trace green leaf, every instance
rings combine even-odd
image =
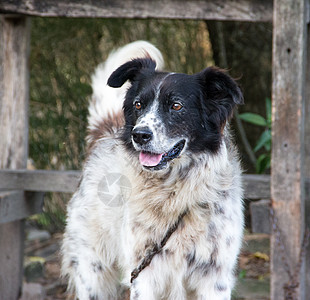
[[[246,276],[246,270],[242,269],[241,271],[240,269],[239,275],[239,279],[244,279]]]
[[[244,113],[239,115],[240,119],[242,119],[242,120],[255,125],[262,126],[266,127],[267,125],[267,121],[261,116],[257,114],[253,113]]]
[[[272,105],[271,100],[270,98],[266,98],[266,119],[268,124],[268,128],[271,128],[272,116]]]
[[[271,138],[269,142],[268,140],[264,145],[265,150],[269,152],[270,152],[271,148]]]
[[[271,159],[271,155],[269,154],[264,154],[260,155],[256,162],[256,171],[258,174],[262,174],[263,173],[269,168],[270,168]]]
[[[254,149],[255,152],[262,148],[263,147],[267,148],[266,150],[269,151],[270,150],[271,134],[271,129],[270,131],[269,129],[264,131],[257,142],[257,143]],[[269,146],[269,150],[268,150],[268,146]]]

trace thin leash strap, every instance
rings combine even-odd
[[[187,209],[181,214],[180,214],[176,222],[169,228],[164,237],[159,245],[155,244],[151,250],[143,259],[139,266],[132,271],[131,276],[131,283],[137,278],[141,271],[145,269],[148,265],[149,266],[152,260],[155,255],[162,251],[163,247],[164,247],[171,236],[176,230],[178,227],[184,216],[188,213],[188,209]]]

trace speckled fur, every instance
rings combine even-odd
[[[92,136],[92,130],[105,127],[101,125],[96,114],[96,122],[91,122],[90,135],[91,149],[84,166],[82,179],[79,187],[69,203],[66,229],[62,248],[63,260],[62,269],[64,275],[68,277],[70,290],[81,300],[92,299],[120,299],[125,288],[130,288],[130,299],[149,300],[166,299],[177,300],[190,299],[229,300],[234,283],[234,270],[241,242],[243,226],[241,174],[237,153],[230,141],[228,126],[226,126],[219,150],[215,153],[206,152],[193,155],[185,149],[180,157],[174,160],[167,169],[157,172],[145,171],[132,151],[128,151],[119,138],[122,133],[122,128],[117,128],[103,132],[99,139],[94,140],[99,134]],[[131,191],[125,195],[125,205],[117,207],[107,206],[98,193],[98,187],[103,177],[113,173],[125,174],[131,184]],[[160,242],[168,229],[185,209],[189,211],[160,253],[154,257],[150,265],[130,285],[130,273],[140,262],[152,245]],[[119,189],[113,192],[120,195],[123,190]],[[112,101],[123,101],[123,99],[108,99]]]

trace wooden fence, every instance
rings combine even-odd
[[[111,1],[93,0],[1,0],[0,5],[1,22],[0,33],[0,196],[0,300],[18,299],[21,291],[23,268],[24,218],[41,210],[44,191],[73,192],[77,186],[80,175],[78,171],[29,171],[25,169],[28,153],[28,104],[29,74],[28,65],[30,33],[28,16],[58,17],[138,18],[197,19],[263,22],[273,22],[273,79],[272,83],[273,119],[272,176],[244,175],[246,197],[252,199],[272,199],[271,204],[278,218],[288,259],[292,270],[297,263],[306,224],[310,222],[305,212],[310,210],[309,199],[304,196],[310,192],[310,184],[306,177],[310,177],[310,120],[310,84],[306,85],[305,81],[310,82],[310,68],[306,61],[310,51],[310,44],[307,40],[309,29],[309,0],[172,0],[162,1],[154,0],[128,1],[116,0]],[[283,299],[282,287],[289,279],[283,268],[283,264],[278,255],[280,248],[272,232],[271,247],[272,262],[271,291],[271,299]],[[301,285],[297,287],[297,299],[306,299],[310,292],[310,260],[308,255],[297,275]],[[271,201],[265,201],[263,207]]]

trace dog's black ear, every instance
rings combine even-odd
[[[233,112],[234,107],[238,104],[243,104],[244,102],[243,95],[240,88],[235,81],[227,74],[223,71],[214,67],[210,67],[197,74],[203,90],[203,97],[204,105],[206,109],[209,116],[217,123],[222,127],[231,117]]]
[[[156,67],[156,62],[150,58],[143,58],[138,59],[134,59],[122,65],[112,73],[107,82],[110,87],[112,87],[117,88],[122,86],[127,80],[134,81],[137,77],[139,75],[143,73],[144,74],[149,74],[154,72]]]

